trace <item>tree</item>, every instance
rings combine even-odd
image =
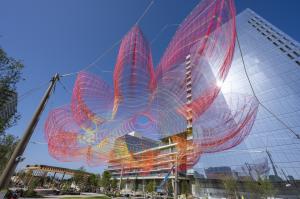
[[[5,136],[0,136],[0,168],[0,172],[1,174],[5,167],[5,166],[13,152],[13,151],[16,146],[18,142],[17,138],[12,135],[7,135]]]
[[[138,189],[138,182],[137,175],[134,181],[134,191],[137,191]]]
[[[237,196],[238,185],[236,180],[232,177],[227,177],[223,180],[223,184],[226,191],[230,199],[231,198],[236,198]]]
[[[39,182],[39,179],[34,177],[34,175],[28,185],[28,189],[25,191],[24,196],[27,197],[37,197],[38,195],[36,191],[35,192],[35,188],[38,186]]]
[[[113,178],[111,184],[111,188],[113,189],[117,189],[118,185],[118,180],[115,178]]]
[[[10,99],[12,95],[16,93],[16,84],[21,78],[21,71],[24,66],[21,62],[13,58],[7,56],[7,55],[1,47],[0,49],[0,110],[4,110],[4,109],[10,102],[11,104]],[[6,117],[0,117],[0,136],[4,136],[4,131],[8,128],[15,124],[15,122],[19,119],[19,115],[15,112],[12,113]]]
[[[260,198],[259,195],[260,195],[259,191],[260,187],[259,189],[259,184],[254,180],[249,178],[249,180],[248,178],[245,182],[245,187],[246,189],[249,194],[249,196],[251,199]]]
[[[181,187],[181,194],[187,195],[189,192],[190,194],[189,190],[189,186],[187,181],[185,180],[180,183]]]
[[[260,179],[259,178],[258,183],[260,187],[260,193],[262,197],[263,198],[267,198],[275,195],[276,193],[276,191],[273,186],[271,182],[267,179]]]
[[[78,169],[78,172],[75,173],[73,177],[73,179],[75,183],[80,189],[81,191],[83,187],[82,187],[85,177],[85,170],[83,166]]]
[[[102,173],[101,184],[103,188],[104,188],[105,192],[109,191],[111,185],[111,181],[110,178],[111,180],[111,175],[109,171],[105,171]]]
[[[102,174],[97,174],[97,187],[100,187],[102,182],[101,175]]]
[[[2,114],[2,111],[7,109],[12,103],[10,99],[16,94],[16,84],[21,78],[21,71],[24,65],[19,61],[7,56],[7,55],[1,47],[0,49],[0,161],[0,172],[1,174],[12,153],[18,142],[17,138],[11,135],[6,135],[5,130],[10,127],[16,123],[17,119],[19,119],[19,115],[14,111],[7,113]]]
[[[122,180],[121,180],[120,184],[121,182],[120,189],[121,190],[125,188],[125,182],[126,181]]]
[[[99,184],[99,176],[100,175],[92,174],[88,177],[86,185],[89,189],[89,191],[91,191],[95,192],[97,187]]]
[[[172,182],[170,179],[167,184],[168,195],[172,195],[173,191],[174,193],[173,188]]]
[[[147,192],[151,193],[155,191],[156,184],[154,180],[153,181],[149,181],[146,186],[147,187],[145,187]]]
[[[251,180],[247,180],[245,184],[246,186],[246,188],[249,193],[250,198],[267,198],[275,195],[276,193],[276,188],[275,190],[271,182],[267,179],[263,179],[259,178],[257,181]]]

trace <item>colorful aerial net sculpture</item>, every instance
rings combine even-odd
[[[83,71],[78,74],[74,87],[70,105],[57,108],[50,112],[45,125],[45,134],[50,155],[59,161],[71,161],[84,160],[90,165],[98,165],[113,160],[114,164],[129,168],[142,168],[145,173],[157,167],[157,160],[170,164],[170,160],[157,150],[152,150],[150,145],[140,139],[128,141],[125,136],[134,131],[140,133],[140,137],[152,140],[160,140],[166,137],[170,138],[177,151],[176,160],[179,169],[184,170],[197,163],[202,154],[219,152],[236,146],[249,134],[257,113],[258,103],[254,97],[233,93],[222,93],[220,85],[224,82],[231,66],[235,47],[236,33],[235,8],[232,0],[203,0],[182,23],[179,27],[156,68],[153,65],[150,47],[139,27],[135,26],[125,35],[121,43],[113,75],[113,87],[96,75]],[[190,127],[194,139],[190,140],[176,134],[187,131],[187,120],[191,122]],[[187,89],[191,90],[192,98],[187,101]],[[188,64],[190,69],[186,70]]]

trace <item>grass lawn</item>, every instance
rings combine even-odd
[[[89,199],[109,199],[109,197],[103,196],[96,196],[94,197],[65,197],[62,199],[84,199],[82,198]]]

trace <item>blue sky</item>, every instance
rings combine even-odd
[[[46,84],[56,72],[63,74],[80,70],[88,65],[120,39],[134,24],[149,4],[150,0],[42,0],[29,0],[25,1],[9,0],[0,0],[0,46],[11,56],[22,60],[25,65],[23,72],[24,81],[18,83],[18,92],[21,94],[40,85],[45,85],[20,101],[18,106],[18,110],[22,117],[16,126],[7,131],[18,136],[22,134],[46,88]],[[151,8],[141,21],[140,25],[145,34],[146,38],[150,41],[156,38],[152,45],[152,52],[156,64],[175,31],[176,26],[170,26],[165,31],[158,35],[164,26],[181,22],[197,4],[200,0],[155,0]],[[236,0],[236,7],[238,13],[246,8],[250,8],[296,40],[300,42],[300,33],[299,24],[300,14],[299,10],[300,0]],[[27,164],[46,164],[74,168],[80,167],[85,162],[67,163],[58,162],[48,155],[47,145],[29,143],[24,155],[26,159],[19,167],[23,167]],[[59,83],[54,94],[51,98],[43,114],[31,140],[37,142],[45,142],[43,128],[44,123],[49,110],[70,102],[70,93],[63,89]],[[118,45],[109,53],[94,65],[90,71],[97,74],[110,81],[118,49]],[[71,90],[76,76],[70,76],[62,79],[67,89]],[[89,171],[101,172],[103,167],[86,167]]]

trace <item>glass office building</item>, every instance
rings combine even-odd
[[[239,180],[250,178],[256,180],[260,177],[265,176],[275,182],[299,182],[300,176],[300,44],[251,10],[247,9],[237,15],[237,28],[238,42],[236,42],[235,52],[233,62],[230,70],[225,82],[221,86],[221,95],[223,94],[225,101],[227,93],[249,96],[256,96],[259,102],[259,109],[252,129],[250,133],[241,144],[231,149],[216,153],[203,154],[194,168],[187,171],[184,180],[193,179],[222,179],[227,176],[232,176]],[[121,175],[124,180],[129,183],[129,179],[156,179],[161,182],[165,175],[170,170],[172,161],[168,160],[170,165],[163,167],[157,167],[151,174],[141,176],[139,171],[135,170],[127,172],[121,172],[121,168],[109,165],[108,170],[112,172],[113,177],[119,179]],[[169,151],[170,155],[174,152],[172,149],[174,143],[171,143],[151,149],[159,151],[161,154],[166,155],[165,150]],[[192,190],[194,193],[196,188],[192,186]],[[173,174],[169,179],[175,179]],[[192,139],[192,137],[187,137],[187,140]]]
[[[227,78],[222,87],[222,93],[240,93],[252,95],[256,95],[260,103],[258,113],[252,129],[248,137],[239,145],[231,150],[225,151],[220,153],[203,155],[193,170],[205,176],[205,171],[208,168],[228,166],[238,175],[246,175],[251,170],[251,166],[258,167],[269,176],[277,177],[283,180],[300,179],[300,68],[300,44],[251,10],[247,9],[237,16],[237,31],[240,48],[237,41],[235,51],[234,60]]]

